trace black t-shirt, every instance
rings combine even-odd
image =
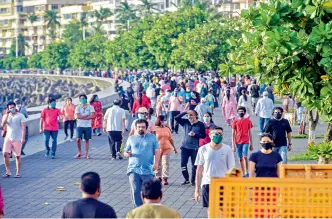
[[[155,93],[157,98],[160,94],[161,88],[155,88]]]
[[[281,120],[271,119],[267,124],[265,128],[265,132],[268,133],[270,133],[272,135],[275,146],[276,147],[287,146],[287,141],[286,137],[287,133],[292,132],[292,130],[288,120],[287,120],[283,118]]]
[[[258,98],[259,96],[260,87],[257,85],[255,84],[250,87],[251,92],[251,96],[255,98]]]
[[[128,89],[127,87],[127,94],[129,99],[133,99],[134,90],[133,89],[129,87]]]
[[[120,108],[124,109],[125,110],[129,110],[128,103],[129,105],[129,100],[127,98],[123,98],[121,103]]]
[[[92,198],[86,198],[71,202],[65,205],[64,210],[63,208],[62,218],[117,218],[116,214],[113,208],[112,207],[97,200]]]
[[[194,100],[194,98],[190,98],[189,101],[189,110],[194,110],[197,105],[199,104],[200,100],[200,99],[196,97]]]
[[[282,156],[278,153],[273,151],[269,154],[265,154],[260,151],[251,154],[249,160],[250,161],[254,162],[256,165],[255,171],[256,175],[256,177],[278,177],[277,172],[277,164],[281,162],[282,160]]]

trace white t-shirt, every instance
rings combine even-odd
[[[22,123],[26,122],[26,120],[25,116],[21,113],[17,113],[14,115],[11,113],[10,112],[7,121],[7,130],[6,137],[4,138],[11,140],[21,140],[22,136],[22,126],[21,128]]]
[[[93,113],[95,112],[94,107],[88,104],[84,107],[81,105],[77,106],[75,110],[75,114],[80,114],[80,116],[89,116]],[[91,119],[87,120],[77,119],[77,127],[92,127],[92,121]]]
[[[104,116],[104,120],[108,120],[107,121],[106,131],[122,131],[123,127],[122,126],[122,122],[126,117],[126,111],[118,106],[114,105],[113,107],[109,108],[106,112]]]
[[[221,148],[218,150],[213,149],[210,145],[210,143],[207,144],[199,148],[195,163],[195,165],[203,165],[203,175],[201,185],[211,184],[211,178],[216,177],[224,177],[227,172],[235,166],[235,161],[234,154],[230,146],[228,145],[223,144]]]

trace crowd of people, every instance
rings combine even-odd
[[[89,148],[92,135],[99,136],[107,133],[112,160],[128,158],[128,166],[127,173],[131,190],[133,204],[135,208],[127,214],[128,218],[158,217],[173,218],[181,217],[176,212],[159,204],[162,197],[161,185],[169,185],[170,171],[170,157],[172,153],[178,154],[177,148],[180,147],[181,167],[183,178],[182,186],[191,185],[195,189],[194,198],[197,202],[202,195],[203,207],[209,208],[209,185],[212,177],[224,177],[227,172],[235,167],[235,152],[238,157],[243,177],[278,177],[281,163],[287,163],[287,152],[292,149],[291,127],[288,121],[283,118],[284,108],[274,105],[273,89],[270,85],[260,84],[249,76],[242,77],[235,76],[221,78],[212,74],[194,74],[146,73],[130,74],[116,80],[115,89],[119,96],[103,115],[102,101],[95,94],[89,101],[85,94],[79,95],[80,104],[76,106],[72,103],[72,99],[68,97],[63,108],[58,110],[56,100],[51,97],[48,101],[48,106],[41,111],[40,131],[45,137],[45,156],[55,160],[60,119],[64,122],[65,140],[76,141],[78,152],[73,158],[78,159],[83,158],[90,159]],[[13,152],[16,158],[16,178],[20,177],[21,156],[27,140],[27,131],[25,110],[18,101],[7,103],[7,108],[3,113],[2,123],[4,140],[3,151],[6,171],[2,178],[11,177],[9,158]],[[114,210],[105,204],[96,201],[100,194],[100,179],[98,174],[89,172],[82,176],[82,185],[83,199],[66,205],[62,217],[116,217]],[[224,144],[224,128],[214,122],[215,114],[222,115],[225,125],[232,128],[231,145]],[[253,136],[256,134],[260,135],[261,151],[248,153],[254,149]],[[183,139],[181,145],[174,145],[173,136],[179,133],[181,126],[183,130]],[[254,115],[259,117],[259,133],[252,133]],[[129,87],[122,86],[122,80],[129,82]],[[128,131],[129,138],[124,141],[124,135]],[[191,174],[187,166],[190,158]],[[85,144],[85,151],[82,150],[82,140]],[[76,126],[76,139],[74,139],[74,130]],[[51,146],[48,144],[52,138]]]

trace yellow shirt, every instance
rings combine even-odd
[[[158,204],[143,204],[143,205],[139,207],[134,209],[127,213],[126,218],[181,218],[181,217],[178,212],[174,211],[176,210],[171,209],[164,205]]]

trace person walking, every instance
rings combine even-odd
[[[200,103],[200,97],[198,92],[194,91],[191,92],[191,97],[185,107],[185,110],[194,110],[196,106]]]
[[[163,181],[163,185],[168,185],[170,156],[172,149],[177,156],[178,153],[176,149],[172,138],[172,134],[170,128],[165,124],[167,124],[166,117],[162,115],[160,115],[157,119],[156,124],[155,122],[156,128],[156,137],[157,137],[160,148],[160,163],[159,163],[157,171],[156,176],[162,183]]]
[[[265,127],[265,133],[267,133],[271,134],[273,139],[274,145],[273,150],[281,155],[282,159],[282,164],[287,164],[288,160],[288,151],[292,151],[292,130],[288,120],[282,118],[283,112],[283,108],[279,107],[275,107],[273,111],[273,114],[274,118],[268,121],[267,125]],[[287,140],[288,138],[288,143],[287,145]],[[287,135],[287,139],[286,138]]]
[[[208,112],[206,112],[203,117],[203,121],[205,128],[206,137],[204,139],[200,139],[199,141],[199,145],[200,147],[211,142],[210,136],[209,134],[211,129],[214,129],[216,126],[213,121],[212,117],[212,113]]]
[[[127,173],[129,177],[130,188],[131,188],[132,199],[134,207],[140,207],[143,203],[141,194],[142,184],[144,181],[149,179],[154,178],[154,173],[158,168],[160,157],[160,147],[156,136],[152,134],[147,132],[148,122],[144,119],[138,119],[135,123],[135,134],[129,137],[126,143],[124,151],[124,156],[129,158]]]
[[[2,127],[6,126],[7,130],[4,141],[3,150],[4,161],[6,172],[2,177],[7,178],[11,176],[9,155],[13,152],[16,158],[16,173],[15,178],[20,178],[21,160],[21,154],[22,144],[24,143],[25,139],[26,123],[26,119],[24,115],[18,112],[16,108],[16,104],[13,102],[8,102],[7,107],[7,113],[3,117],[1,125]]]
[[[50,138],[52,138],[52,146],[51,151],[52,149],[51,158],[55,160],[55,155],[57,147],[57,141],[59,126],[58,122],[61,115],[61,111],[57,108],[56,107],[56,100],[52,98],[49,98],[48,103],[48,107],[42,110],[41,114],[40,125],[40,133],[44,133],[45,144],[46,152],[44,156],[49,157],[50,153],[50,149],[49,144]]]
[[[249,177],[248,153],[248,149],[253,150],[253,145],[252,130],[253,126],[251,120],[248,118],[244,118],[246,112],[246,108],[244,107],[239,107],[237,112],[238,112],[239,119],[234,120],[232,124],[232,148],[234,152],[238,151],[237,152],[240,162],[241,169],[243,174],[243,177]]]
[[[142,183],[142,196],[144,203],[143,205],[128,212],[126,216],[126,218],[181,218],[181,217],[178,212],[174,211],[176,210],[171,209],[166,206],[161,204],[162,197],[163,197],[162,187],[161,182],[155,179],[148,179]]]
[[[103,203],[98,200],[101,194],[101,180],[99,175],[95,172],[88,172],[81,175],[81,180],[80,189],[82,193],[82,199],[68,203],[64,206],[61,218],[118,218],[113,208],[107,204]]]
[[[259,92],[260,90],[260,88],[258,84],[257,86],[257,81],[255,80],[253,80],[253,83],[250,87],[249,91],[250,93],[252,106],[255,111],[257,103],[257,102],[260,96]]]
[[[198,114],[198,120],[202,122],[203,122],[203,117],[205,113],[208,113],[206,112],[212,113],[212,111],[208,104],[207,103],[206,99],[205,98],[201,98],[201,100],[200,104],[198,104],[195,108],[195,110]]]
[[[252,116],[253,115],[253,111],[251,101],[249,95],[247,95],[245,90],[242,90],[242,94],[239,98],[238,105],[238,107],[244,107],[246,108],[247,116],[248,117]]]
[[[259,117],[260,132],[259,135],[261,135],[264,131],[264,129],[266,125],[270,119],[273,112],[274,105],[272,100],[269,98],[268,97],[268,92],[264,91],[263,94],[263,98],[259,99],[257,103],[255,111],[257,117],[258,115]]]
[[[231,95],[231,91],[232,90],[228,89],[226,90],[226,94],[223,99],[222,106],[222,110],[225,121],[228,126],[230,126],[234,118],[235,120],[236,112],[237,112],[236,107],[236,100],[234,96],[235,95]]]
[[[109,147],[110,145],[112,160],[115,160],[117,155],[119,160],[123,159],[120,151],[122,142],[123,134],[124,136],[125,129],[126,111],[123,109],[119,107],[122,101],[117,99],[113,101],[113,106],[106,111],[104,118],[104,132],[108,132]]]
[[[181,185],[186,185],[190,184],[188,171],[187,166],[189,158],[191,158],[192,170],[191,185],[195,187],[195,182],[196,168],[195,161],[199,145],[199,139],[202,139],[206,137],[205,131],[205,127],[203,123],[198,120],[198,116],[197,112],[193,110],[191,110],[182,113],[175,117],[175,119],[184,129],[184,137],[183,142],[181,148],[181,166],[182,174],[185,180]],[[186,115],[188,118],[181,118]]]
[[[183,109],[182,105],[183,101],[183,99],[180,95],[179,97],[178,88],[175,88],[173,93],[172,94],[171,98],[170,96],[169,105],[167,111],[169,115],[169,122],[172,134],[173,133],[175,132],[177,135],[178,133],[179,125],[177,122],[175,125],[175,117],[180,114],[180,113]]]
[[[195,164],[197,167],[195,194],[194,198],[197,202],[199,200],[200,192],[200,187],[202,190],[202,199],[204,208],[209,208],[209,186],[213,177],[224,177],[226,173],[235,167],[235,162],[234,155],[230,146],[222,143],[223,141],[223,129],[220,127],[215,127],[209,132],[211,142],[199,148]],[[209,210],[208,212],[208,218],[209,216]]]
[[[65,136],[64,140],[67,140],[68,138],[68,127],[70,130],[70,140],[71,142],[75,140],[73,140],[75,121],[76,123],[75,116],[75,111],[76,107],[72,102],[72,100],[69,96],[66,100],[66,103],[62,108],[61,112],[64,124],[64,128]]]
[[[132,116],[136,118],[138,118],[138,114],[137,116],[138,110],[139,108],[144,107],[147,109],[148,109],[150,105],[148,101],[146,100],[148,99],[143,98],[143,94],[144,93],[140,92],[137,99],[135,99],[132,110]]]
[[[23,114],[26,119],[28,119],[28,114],[24,106],[22,106],[22,102],[18,99],[15,99],[14,102],[16,104],[16,108],[19,113]],[[28,125],[26,125],[25,138],[25,140],[22,145],[21,155],[23,156],[25,155],[24,150],[29,138],[29,129]]]
[[[84,156],[82,153],[81,144],[82,139],[84,139],[85,143],[85,149],[86,153],[85,157],[86,159],[90,159],[91,158],[88,154],[89,150],[89,141],[91,140],[92,130],[92,119],[94,118],[95,110],[93,106],[87,103],[87,96],[84,94],[79,95],[80,105],[77,106],[75,110],[75,117],[77,120],[77,131],[76,129],[77,136],[77,140],[78,154],[73,158],[80,158]]]
[[[129,99],[125,96],[125,95],[124,93],[121,97],[121,101],[120,108],[124,109],[125,111],[126,116],[125,123],[125,131],[128,131],[129,127],[129,122],[131,118],[131,107]]]
[[[97,96],[96,94],[92,96],[90,100],[90,105],[93,106],[95,112],[94,114],[94,118],[92,118],[92,130],[94,135],[99,136],[102,134],[101,132],[103,120],[103,113],[102,104],[100,100],[99,99],[98,94]]]

